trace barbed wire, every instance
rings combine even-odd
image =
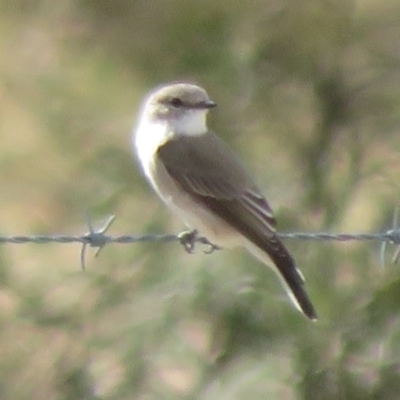
[[[129,244],[143,242],[180,242],[180,236],[175,234],[153,234],[131,235],[111,236],[98,232],[94,232],[81,235],[34,235],[24,236],[18,235],[12,236],[4,236],[0,235],[0,244],[8,243],[15,244],[24,244],[29,243],[44,244],[53,243],[66,244],[77,243],[90,245],[92,247],[102,247],[107,244]],[[300,232],[278,233],[277,236],[282,239],[297,240],[320,241],[338,241],[342,242],[351,241],[375,241],[396,243],[400,243],[400,230],[392,230],[380,233],[356,233],[352,234],[344,233],[330,233],[320,232],[312,233]],[[196,241],[202,242],[205,238],[199,237]]]
[[[81,266],[85,270],[85,262],[86,250],[88,246],[96,249],[95,255],[97,256],[106,244],[128,244],[146,242],[162,242],[167,243],[174,242],[178,242],[182,244],[187,252],[192,253],[196,242],[209,246],[209,250],[204,253],[210,253],[221,248],[208,241],[207,238],[200,236],[197,231],[187,232],[183,232],[179,234],[152,234],[130,235],[112,236],[105,234],[111,226],[115,219],[115,216],[110,216],[100,228],[95,229],[89,215],[87,215],[87,222],[89,229],[88,233],[81,235],[0,235],[0,244],[24,244],[28,243],[43,244],[53,243],[64,244],[68,244],[77,243],[82,244],[81,255]],[[396,263],[400,256],[400,230],[397,226],[397,213],[393,222],[393,228],[389,230],[378,233],[338,233],[316,232],[299,232],[277,233],[277,236],[282,239],[316,241],[337,241],[341,242],[354,241],[378,241],[382,243],[381,250],[381,259],[384,263],[384,254],[386,250],[386,245],[390,243],[398,246],[391,261]]]

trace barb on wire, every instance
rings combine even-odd
[[[383,241],[381,245],[380,254],[381,264],[383,268],[385,265],[385,255],[388,242],[397,245],[391,260],[392,263],[395,264],[398,262],[400,255],[400,242],[398,237],[397,240],[395,240]],[[386,232],[390,234],[395,234],[399,232],[398,219],[398,209],[396,208],[393,215],[392,228]]]
[[[86,234],[87,241],[83,242],[80,255],[81,269],[85,270],[86,249],[88,245],[97,248],[95,252],[95,257],[97,257],[106,244],[109,243],[105,234],[111,226],[115,220],[115,215],[109,216],[102,226],[97,230],[94,228],[92,220],[89,212],[86,212],[86,218],[89,229],[89,233]]]

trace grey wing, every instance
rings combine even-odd
[[[174,140],[170,140],[159,149],[158,155],[167,171],[177,184],[199,201],[211,207],[215,213],[232,225],[237,227],[231,217],[227,215],[225,210],[231,210],[234,217],[242,220],[240,225],[251,227],[268,236],[272,235],[276,229],[276,222],[271,209],[265,197],[261,194],[243,165],[227,145],[211,132],[204,135],[193,137],[180,137]]]

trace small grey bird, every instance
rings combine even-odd
[[[208,111],[216,106],[204,89],[196,85],[184,83],[178,83],[158,87],[145,98],[133,137],[134,147],[145,175],[154,189],[167,206],[181,218],[188,227],[197,230],[211,242],[225,247],[244,246],[263,263],[272,267],[281,278],[290,297],[298,309],[311,319],[316,320],[317,316],[313,306],[304,288],[304,278],[293,259],[276,234],[276,222],[269,204],[241,162],[226,144],[207,128],[206,119]]]

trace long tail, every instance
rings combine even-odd
[[[250,252],[262,262],[273,268],[281,279],[289,296],[296,307],[312,320],[316,320],[317,316],[316,312],[304,288],[304,277],[296,265],[294,260],[282,243],[275,235],[266,237],[262,236],[252,237],[246,246]]]

